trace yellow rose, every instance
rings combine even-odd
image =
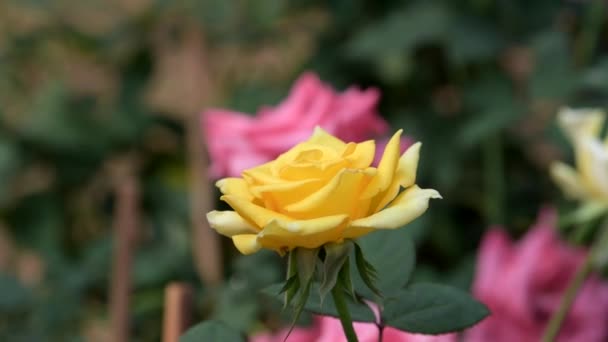
[[[400,130],[391,138],[377,168],[370,166],[374,158],[375,142],[370,140],[360,143],[345,143],[317,127],[309,140],[299,144],[273,161],[243,172],[242,178],[225,178],[216,183],[223,195],[221,199],[229,204],[235,211],[213,211],[207,214],[210,225],[220,233],[231,238],[239,251],[244,254],[251,254],[262,248],[274,250],[282,254],[298,247],[316,248],[328,243],[357,238],[378,229],[391,229],[398,228],[412,221],[427,210],[429,198],[442,198],[434,189],[421,189],[415,185],[416,173],[421,143],[416,143],[400,156]]]
[[[559,111],[558,118],[560,125],[574,146],[576,170],[562,162],[555,162],[551,167],[551,175],[566,195],[572,198],[589,202],[595,202],[604,205],[608,205],[608,139],[601,140],[600,134],[605,120],[605,113],[600,110],[593,110],[585,109],[575,110],[566,108]]]

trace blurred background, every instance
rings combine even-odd
[[[418,184],[440,190],[445,200],[433,202],[429,212],[407,228],[418,245],[417,279],[432,279],[468,289],[473,272],[475,252],[482,234],[491,224],[504,224],[515,237],[525,232],[542,204],[566,205],[548,176],[547,165],[554,159],[571,159],[570,150],[554,121],[556,110],[563,105],[604,107],[608,99],[608,66],[605,1],[447,0],[393,1],[333,0],[329,1],[219,0],[191,1],[141,0],[4,0],[0,2],[0,341],[108,341],[113,309],[128,300],[131,341],[160,340],[165,286],[175,280],[192,285],[192,320],[227,317],[238,330],[251,331],[272,323],[272,308],[251,293],[283,278],[282,262],[275,254],[262,252],[243,259],[225,239],[204,232],[201,216],[216,205],[217,194],[206,174],[205,148],[198,131],[199,113],[212,105],[254,114],[261,105],[274,105],[284,98],[293,82],[303,71],[313,71],[341,91],[351,84],[381,89],[380,112],[394,130],[402,127],[408,136],[424,142]],[[111,295],[131,282],[131,298]]]

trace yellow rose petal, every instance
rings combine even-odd
[[[440,194],[435,190],[431,189],[421,189],[416,184],[400,194],[388,207],[381,211],[368,217],[356,220],[350,223],[352,227],[383,229],[392,229],[401,227],[410,222],[425,212],[428,207],[428,201],[432,198],[441,198]]]
[[[422,143],[418,142],[408,148],[403,155],[399,158],[399,164],[397,170],[397,177],[401,186],[405,188],[409,187],[415,184],[416,179],[416,175],[419,159],[419,154]]]
[[[271,221],[275,219],[280,219],[286,221],[291,221],[294,219],[281,214],[235,196],[224,195],[220,199],[228,203],[240,216],[256,225],[260,229],[266,226]]]
[[[364,202],[359,199],[359,194],[366,183],[364,179],[373,177],[375,171],[372,167],[367,169],[344,169],[327,184],[315,192],[299,201],[285,207],[290,216],[302,218],[307,217],[319,217],[340,214],[354,214]]]
[[[341,140],[331,135],[324,130],[320,126],[316,126],[314,130],[313,134],[309,140],[304,143],[310,143],[322,145],[326,146],[335,150],[340,151],[345,148],[345,143]]]
[[[302,191],[302,188],[320,181],[319,179],[304,179],[306,180],[290,181],[286,181],[279,183],[266,184],[262,185],[252,186],[250,189],[251,192],[257,196],[261,196],[261,194],[271,192],[282,192],[295,191],[297,192]]]
[[[260,250],[262,246],[258,241],[258,236],[255,234],[243,234],[241,235],[236,235],[232,237],[233,242],[236,247],[242,254],[247,255],[252,254]]]
[[[589,191],[601,197],[608,198],[608,149],[605,149],[599,140],[585,137],[579,140],[576,151],[577,155],[578,167],[582,176],[582,181],[586,184]]]
[[[373,179],[361,195],[361,199],[368,199],[376,195],[380,192],[386,190],[393,180],[399,159],[400,151],[400,137],[403,130],[399,130],[391,138],[386,147],[381,160],[378,166],[378,174]]]
[[[271,221],[258,236],[259,242],[266,248],[270,248],[276,250],[281,250],[285,249],[290,250],[296,247],[316,248],[326,243],[342,240],[341,234],[344,226],[348,219],[348,215],[334,215],[307,220],[292,221],[288,222],[280,220]]]
[[[331,179],[340,170],[346,168],[348,164],[347,160],[337,159],[329,161],[322,161],[315,163],[290,163],[282,165],[280,168],[277,168],[277,173],[283,180],[303,180],[312,178],[319,179]]]
[[[231,237],[235,235],[250,233],[257,233],[258,229],[252,225],[235,212],[233,211],[210,211],[206,216],[211,228],[215,229],[217,232],[225,236]]]
[[[392,201],[393,201],[398,194],[401,187],[401,181],[399,178],[395,178],[392,182],[387,189],[379,193],[371,199],[371,201],[368,212],[366,216],[373,214],[381,210]]]
[[[343,157],[349,161],[351,168],[365,168],[369,167],[374,159],[375,151],[375,143],[372,139],[358,144],[353,144],[355,148],[349,149],[344,151]]]
[[[216,185],[219,189],[224,195],[231,195],[240,197],[247,200],[252,200],[253,196],[249,190],[246,181],[241,178],[225,178],[216,182]]]
[[[243,171],[242,176],[246,181],[249,185],[264,184],[279,182],[283,181],[276,177],[272,172],[274,162],[270,162],[259,166]]]
[[[567,197],[578,199],[583,198],[588,195],[584,185],[581,180],[579,175],[576,170],[569,166],[561,162],[554,162],[550,168],[550,174],[553,179],[558,185]]]
[[[559,124],[573,142],[574,141],[583,136],[597,137],[599,135],[605,119],[605,114],[602,110],[596,109],[579,109],[563,108],[559,111],[558,116]]]
[[[272,249],[282,255],[295,248],[318,248],[328,243],[341,243],[347,238],[357,238],[378,229],[390,229],[400,227],[420,215],[427,209],[429,198],[441,198],[437,191],[420,189],[415,185],[420,143],[411,146],[400,158],[400,138],[402,131],[396,132],[388,143],[377,168],[370,167],[375,153],[375,142],[370,140],[360,143],[345,143],[318,127],[309,140],[297,145],[273,161],[244,171],[241,178],[228,178],[216,183],[223,195],[221,199],[230,205],[234,211],[212,211],[206,215],[210,225],[221,234],[231,237],[236,247],[243,254],[255,253],[262,248]],[[407,188],[399,195],[401,187]]]
[[[400,157],[395,177],[390,185],[383,191],[374,196],[371,202],[368,215],[370,215],[381,210],[396,197],[402,187],[406,188],[415,184],[417,167],[419,158],[419,154],[421,143],[418,142],[408,148],[406,152]]]
[[[323,181],[320,179],[304,179],[306,180],[294,181],[289,181],[281,183],[268,184],[251,187],[251,192],[260,198],[271,197],[278,207],[284,207],[298,201],[303,197],[308,196],[316,191],[323,186]]]
[[[297,145],[289,151],[279,156],[273,165],[271,166],[273,174],[283,180],[301,180],[313,178],[325,179],[330,178],[340,170],[348,166],[347,160],[339,157],[342,152],[342,148],[337,150],[329,146],[305,142]]]

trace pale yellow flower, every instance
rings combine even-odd
[[[430,198],[442,198],[434,189],[420,189],[415,183],[421,143],[414,144],[401,157],[399,148],[401,131],[397,132],[388,143],[378,167],[370,167],[374,158],[375,142],[370,140],[360,143],[346,143],[317,128],[311,138],[288,151],[269,163],[244,171],[241,178],[225,178],[216,183],[223,195],[221,199],[229,204],[235,211],[213,211],[207,214],[210,225],[220,233],[231,238],[239,251],[244,254],[251,254],[262,248],[274,250],[282,254],[297,247],[316,248],[330,242],[341,242],[345,239],[354,239],[378,229],[395,229],[407,224],[425,212]],[[401,187],[406,189],[400,193]]]
[[[561,110],[558,115],[559,123],[571,142],[574,148],[576,169],[561,162],[555,162],[551,167],[551,175],[562,190],[568,197],[585,202],[603,205],[608,205],[608,139],[602,139],[601,132],[606,116],[603,111],[595,109],[585,109],[575,110],[566,108]]]

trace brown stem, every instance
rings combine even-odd
[[[209,225],[206,218],[206,213],[210,211],[213,206],[210,199],[212,191],[207,174],[207,161],[205,155],[206,152],[203,145],[204,140],[202,136],[202,130],[200,129],[199,114],[190,116],[190,118],[187,122],[187,128],[191,177],[191,208],[190,208],[193,233],[193,249],[195,265],[204,283],[209,286],[214,287],[221,283],[223,270],[219,235],[212,230]]]
[[[133,254],[139,221],[139,193],[138,182],[133,170],[133,164],[127,163],[128,166],[122,165],[114,170],[113,176],[115,183],[115,190],[116,200],[115,205],[114,224],[113,262],[110,295],[110,309],[112,337],[113,342],[127,342],[129,338],[129,305],[131,286],[131,270]]]
[[[163,327],[163,342],[178,342],[181,334],[189,327],[191,316],[190,318],[192,298],[192,288],[187,284],[175,282],[168,285],[165,290],[165,307]]]

